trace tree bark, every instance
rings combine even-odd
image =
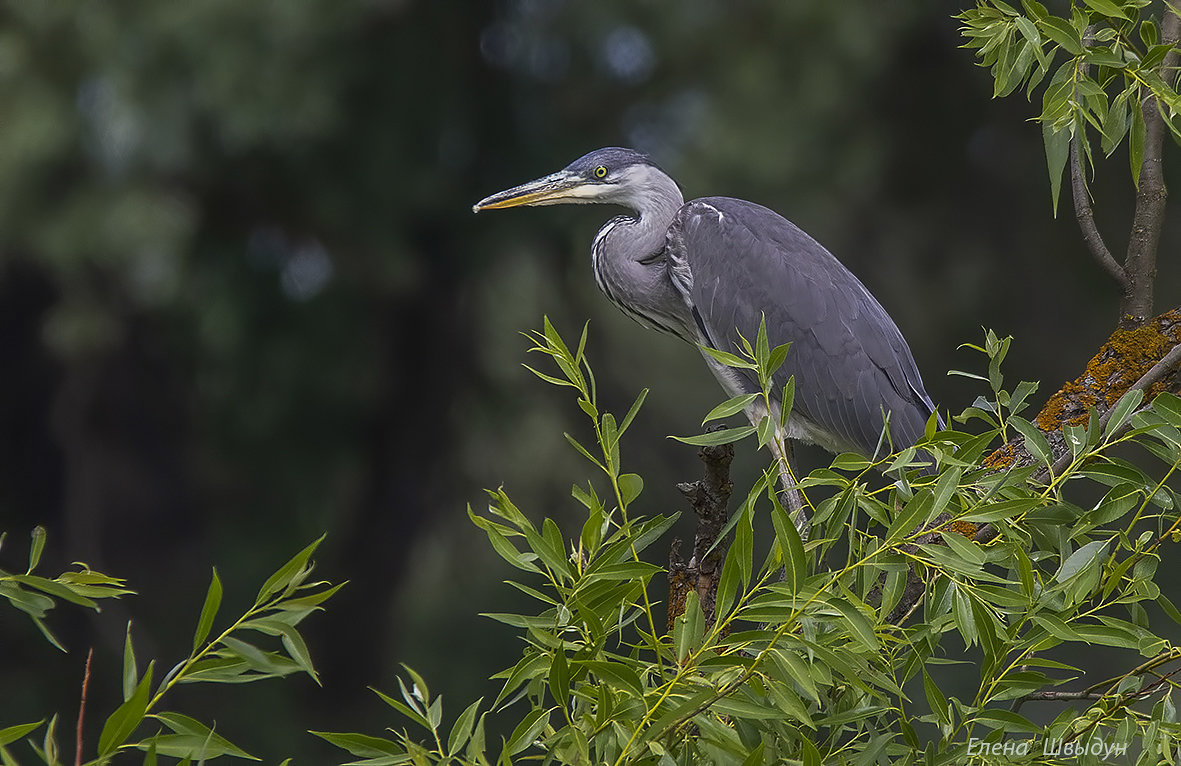
[[[676,618],[684,612],[686,595],[695,589],[708,626],[715,621],[715,602],[724,559],[729,543],[718,538],[729,518],[728,505],[732,489],[729,471],[734,455],[733,444],[703,447],[698,452],[704,466],[704,475],[702,479],[689,483],[678,484],[678,488],[689,502],[698,519],[692,555],[687,564],[682,560],[680,554],[681,540],[675,540],[670,553],[669,571],[668,630],[672,630]]]

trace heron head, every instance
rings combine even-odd
[[[527,205],[614,203],[634,207],[637,196],[648,184],[644,180],[655,174],[667,178],[647,156],[631,149],[613,147],[595,150],[579,158],[560,171],[489,196],[473,206],[473,212]]]

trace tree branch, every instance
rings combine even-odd
[[[728,546],[725,541],[719,541],[719,536],[729,519],[728,505],[732,489],[729,472],[734,455],[733,443],[723,445],[702,447],[698,453],[705,469],[703,478],[693,482],[678,484],[677,488],[689,502],[698,518],[692,555],[687,564],[680,559],[680,540],[675,540],[670,554],[669,575],[668,628],[672,629],[675,619],[684,612],[685,597],[691,589],[696,591],[708,625],[714,623],[716,597],[723,562]]]
[[[1148,392],[1181,364],[1181,343],[1175,345],[1149,369],[1120,395],[1121,397],[1128,392],[1135,390],[1146,392],[1146,401]],[[1043,483],[1069,466],[1073,458],[1073,453],[1067,448],[1055,461],[1051,467],[1043,469],[1033,476],[1030,480]],[[986,543],[995,538],[999,532],[993,524],[985,524],[977,532],[974,538],[977,542]],[[1109,421],[1113,410],[1109,408],[1101,414],[1098,426],[1101,430]]]
[[[1095,259],[1113,278],[1121,287],[1125,301],[1129,300],[1132,294],[1132,284],[1125,270],[1116,260],[1106,245],[1095,223],[1083,162],[1082,145],[1085,127],[1080,125],[1070,144],[1071,178],[1075,216],[1081,231],[1084,243]]]
[[[1128,327],[1138,326],[1152,316],[1153,308],[1157,253],[1167,198],[1167,191],[1163,176],[1161,155],[1164,136],[1167,129],[1157,97],[1149,91],[1141,101],[1140,107],[1145,127],[1145,139],[1139,174],[1134,216],[1124,268],[1131,286],[1131,291],[1121,305],[1121,326]],[[1181,37],[1181,19],[1175,6],[1170,1],[1166,6],[1161,28],[1162,44],[1176,44]],[[1167,53],[1159,70],[1168,83],[1174,78],[1172,73],[1178,62],[1178,52],[1175,48]]]

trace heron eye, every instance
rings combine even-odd
[[[598,166],[593,171],[595,178],[599,179],[603,179],[607,176],[608,172],[607,168],[604,166]]]

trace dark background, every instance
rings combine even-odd
[[[50,530],[43,572],[55,574],[76,559],[129,580],[138,593],[94,616],[68,606],[50,615],[70,654],[52,649],[18,611],[0,608],[0,727],[58,713],[72,722],[86,647],[95,646],[92,725],[118,704],[121,641],[130,618],[140,658],[157,657],[162,671],[185,656],[212,565],[227,586],[223,617],[247,606],[263,577],[324,531],[317,574],[350,584],[305,628],[324,688],[303,677],[232,689],[183,688],[172,703],[266,760],[326,761],[308,728],[376,731],[396,720],[365,687],[393,690],[401,661],[418,668],[453,714],[495,687],[483,679],[514,662],[519,648],[509,629],[476,615],[517,606],[503,567],[464,510],[483,505],[481,488],[503,485],[529,517],[575,518],[569,486],[591,475],[560,435],[587,431],[573,400],[524,371],[525,331],[547,314],[571,340],[587,319],[603,405],[624,412],[642,386],[652,392],[624,447],[625,463],[647,480],[641,511],[660,514],[680,507],[673,484],[697,474],[695,452],[664,437],[692,433],[721,394],[693,348],[635,326],[598,294],[589,270],[589,242],[611,210],[566,207],[471,215],[470,205],[487,194],[552,171],[599,145],[628,145],[650,153],[692,197],[726,193],[773,206],[823,242],[870,287],[907,335],[933,398],[954,413],[983,391],[948,368],[982,370],[981,359],[956,347],[982,338],[982,326],[1016,338],[1006,369],[1011,378],[1045,381],[1034,405],[1080,369],[1114,324],[1117,293],[1083,251],[1068,201],[1053,219],[1034,99],[991,100],[991,78],[960,48],[954,2],[512,1],[407,0],[160,3],[7,2],[0,6],[0,530],[8,531],[0,567],[23,570],[29,530],[40,523]],[[1132,197],[1125,153],[1100,164],[1097,216],[1114,250],[1123,251]],[[1165,228],[1158,296],[1163,308],[1176,303],[1175,228]],[[763,458],[742,454],[736,475],[749,477]],[[805,471],[824,457],[802,452]]]

